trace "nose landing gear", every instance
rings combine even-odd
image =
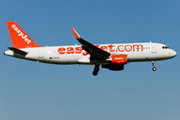
[[[154,71],[158,70],[156,69],[158,68],[154,67],[155,65],[155,61],[152,61],[152,65],[153,67],[152,70]]]

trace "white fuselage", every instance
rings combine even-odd
[[[81,49],[81,45],[76,45],[72,46],[62,46],[42,47],[28,48],[20,49],[28,53],[26,55],[22,55],[17,53],[15,53],[11,50],[5,51],[5,53],[3,54],[10,56],[29,60],[47,63],[56,64],[95,64],[95,61],[90,61],[90,55],[86,53],[86,51]],[[168,48],[166,45],[158,43],[154,43],[150,42],[151,43],[137,43],[117,44],[106,44],[94,45],[108,52],[112,55],[125,54],[127,55],[127,62],[131,62],[150,61],[155,61],[169,59],[175,56],[176,56],[176,52],[173,50]],[[102,62],[99,64],[106,64],[106,62]]]

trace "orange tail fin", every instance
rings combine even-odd
[[[42,47],[38,45],[22,30],[24,29],[21,29],[19,25],[14,21],[8,21],[6,22],[9,30],[10,36],[12,41],[13,47],[18,49],[25,48],[40,47]]]

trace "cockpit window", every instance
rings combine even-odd
[[[162,46],[162,49],[168,49],[170,48],[166,46]]]

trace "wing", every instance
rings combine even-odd
[[[84,50],[88,53],[86,54],[90,54],[91,57],[96,57],[102,59],[102,58],[106,58],[111,55],[110,54],[110,53],[103,50],[88,42],[80,37],[80,35],[71,27],[72,30],[76,39],[83,45],[81,46],[83,50]]]

